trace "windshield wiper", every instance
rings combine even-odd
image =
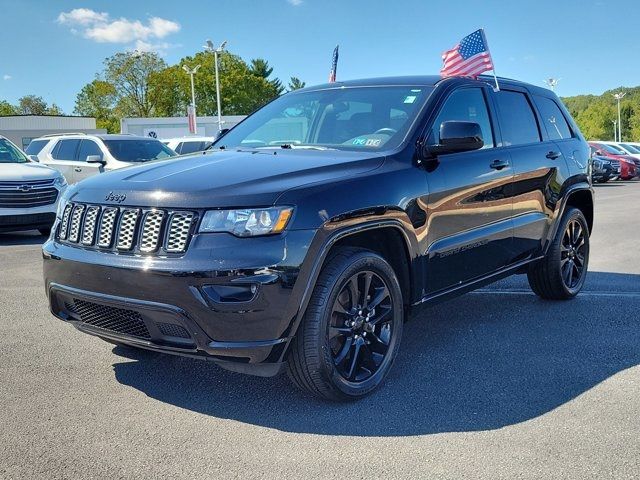
[[[288,144],[284,144],[280,145],[281,150],[282,149],[297,149],[318,150],[322,151],[329,150],[335,150],[335,149],[327,147],[315,145],[308,145]],[[271,147],[265,147],[268,148],[273,148]],[[264,147],[259,147],[262,148],[266,148]]]

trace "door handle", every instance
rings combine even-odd
[[[82,168],[80,167],[74,167],[74,171],[77,172],[82,172]]]
[[[561,156],[561,153],[559,152],[554,151],[550,151],[546,154],[546,158],[554,160]]]
[[[502,160],[496,159],[490,164],[490,168],[498,170],[500,170],[504,168],[509,166],[509,162],[506,160]]]

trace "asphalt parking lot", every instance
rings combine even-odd
[[[343,405],[319,402],[296,391],[285,377],[257,378],[226,372],[207,362],[117,347],[76,331],[49,315],[41,276],[40,237],[34,233],[0,234],[0,478],[158,478],[162,477],[253,478],[639,478],[640,474],[640,260],[638,253],[640,181],[611,183],[596,187],[597,206],[589,275],[585,290],[575,301],[542,302],[529,291],[525,276],[518,276],[421,312],[407,326],[401,352],[389,379],[379,391],[361,402]]]

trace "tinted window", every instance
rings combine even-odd
[[[26,156],[16,147],[9,141],[0,137],[0,163],[23,163],[27,162]]]
[[[619,144],[623,147],[629,152],[632,154],[636,154],[640,153],[640,149],[637,147],[629,144],[623,143],[621,144]]]
[[[120,161],[127,162],[142,162],[146,161],[166,158],[175,156],[174,152],[161,142],[153,139],[117,139],[110,140],[108,139],[103,142],[113,157]]]
[[[494,146],[492,128],[483,92],[478,88],[465,88],[453,92],[447,99],[433,125],[430,142],[438,143],[440,127],[443,122],[450,121],[465,121],[478,123],[481,127],[484,143],[484,148],[489,148]]]
[[[502,131],[503,142],[505,146],[526,144],[540,141],[540,136],[536,119],[530,104],[527,98],[523,93],[506,91],[500,91],[495,93],[495,97],[498,105],[501,131]]]
[[[26,153],[29,155],[38,155],[40,152],[49,141],[50,140],[32,140],[26,149]]]
[[[616,155],[626,155],[626,152],[625,152],[621,149],[612,145],[606,144],[599,144],[598,146],[602,149],[609,153]]]
[[[79,152],[77,157],[79,161],[86,161],[86,158],[91,155],[97,155],[102,158],[103,154],[96,142],[89,140],[82,140],[80,146]]]
[[[181,153],[183,145],[183,142],[180,142],[174,149],[175,152],[179,154]]]
[[[281,96],[252,115],[229,131],[214,146],[257,148],[280,148],[283,144],[295,148],[328,148],[348,150],[376,150],[397,146],[403,141],[432,88],[423,86],[375,86],[371,87],[330,88],[311,91],[295,92]]]
[[[536,96],[535,101],[537,105],[550,140],[557,140],[572,138],[572,132],[565,118],[557,104],[551,99],[544,97]]]
[[[195,141],[193,142],[184,142],[182,145],[181,154],[186,154],[198,152],[204,150],[204,142],[199,141]]]
[[[76,160],[76,153],[78,146],[80,143],[80,139],[67,139],[59,141],[52,153],[53,158],[59,160]]]

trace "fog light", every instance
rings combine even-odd
[[[254,298],[258,290],[258,284],[240,284],[238,285],[206,285],[202,287],[202,292],[212,301],[216,303],[232,303],[249,302]]]

